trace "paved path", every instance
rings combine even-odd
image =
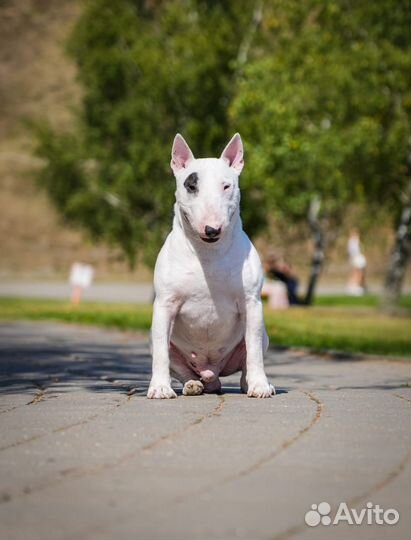
[[[123,303],[148,303],[152,302],[153,296],[153,287],[151,283],[95,283],[83,292],[82,298],[87,301]],[[71,289],[68,282],[46,282],[4,281],[0,283],[0,297],[8,297],[50,299],[69,299],[71,294]]]
[[[151,401],[144,398],[151,368],[145,336],[53,324],[11,323],[0,326],[0,540],[49,540],[72,539],[99,540],[197,540],[215,539],[390,540],[410,538],[411,526],[410,408],[409,363],[312,356],[299,351],[271,351],[267,359],[267,372],[280,393],[269,400],[250,400],[238,392],[238,377],[227,378],[222,396],[182,397],[168,401]],[[399,511],[401,520],[395,525],[305,525],[304,516],[311,506],[325,501],[332,505],[331,518],[341,501],[360,511],[369,502]]]

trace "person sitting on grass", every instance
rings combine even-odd
[[[274,253],[269,253],[264,262],[264,266],[266,278],[267,278],[263,288],[262,294],[268,296],[269,300],[269,305],[272,307],[288,307],[288,305],[300,305],[304,302],[298,297],[298,289],[299,283],[298,278],[288,263],[282,258],[277,257]],[[282,300],[277,283],[282,283],[286,294],[286,298]],[[276,295],[275,300],[271,299],[272,294]]]

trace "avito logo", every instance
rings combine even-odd
[[[371,525],[395,525],[399,520],[400,516],[398,511],[392,508],[385,510],[378,505],[368,502],[365,507],[360,510],[348,507],[347,503],[341,501],[333,518],[330,517],[331,507],[328,502],[321,502],[320,504],[311,504],[311,509],[305,515],[305,521],[307,525],[314,527],[321,524],[326,526],[331,525],[337,525],[342,522],[352,525],[360,525],[364,524]]]

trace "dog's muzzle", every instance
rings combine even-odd
[[[205,236],[201,235],[202,234],[199,235],[202,240],[207,243],[214,243],[218,241],[220,237],[221,230],[221,226],[219,229],[216,229],[207,225],[204,230],[205,234]],[[194,230],[189,219],[188,215],[184,210],[180,208],[180,211],[183,218],[190,227]]]
[[[213,227],[206,225],[205,228],[205,233],[206,237],[201,236],[201,239],[206,242],[211,243],[218,241],[220,236],[221,231],[221,227],[217,229]]]

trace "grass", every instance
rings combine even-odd
[[[411,357],[411,320],[407,317],[393,317],[378,312],[374,307],[374,300],[367,298],[333,297],[320,297],[315,306],[308,308],[295,308],[283,311],[271,311],[266,308],[265,321],[272,345],[289,346],[300,346],[324,350],[330,350],[354,353],[365,353],[382,355]],[[151,323],[152,305],[135,305],[87,303],[74,307],[63,301],[0,298],[0,320],[46,320],[82,324],[87,324],[118,328],[124,330],[149,330]],[[405,298],[404,305],[411,305],[411,298]]]
[[[272,344],[300,346],[324,350],[341,351],[351,353],[363,353],[390,356],[403,356],[411,359],[411,320],[404,317],[392,317],[378,313],[375,309],[363,308],[341,308],[315,307],[313,308],[297,308],[282,312],[275,312],[271,311],[266,313],[266,326]]]
[[[57,300],[48,300],[5,298],[0,298],[0,320],[45,320],[81,324],[86,324],[118,328],[124,330],[149,330],[151,325],[152,305],[140,304],[136,305],[128,304],[120,304],[85,302],[78,306],[72,306],[68,302]]]
[[[330,295],[318,296],[315,300],[315,306],[340,307],[370,307],[377,308],[380,303],[380,297],[377,295],[367,295],[359,297],[340,294],[341,295]],[[411,295],[403,295],[400,301],[400,308],[411,310]]]

